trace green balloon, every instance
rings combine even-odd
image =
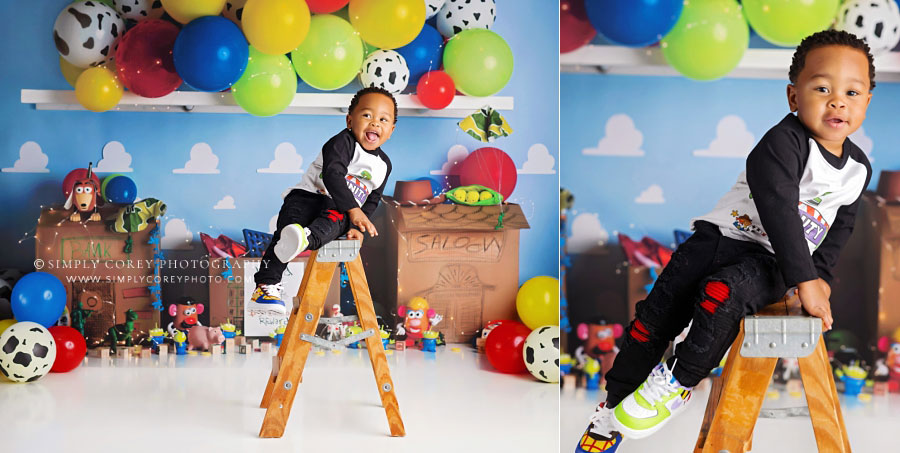
[[[741,12],[741,8],[735,0],[686,0],[681,16],[674,27],[661,41],[662,53],[669,64],[686,77],[697,80],[714,80],[724,76],[737,66],[748,46],[749,38],[749,28]]]
[[[334,15],[326,14],[312,15],[308,34],[302,43],[291,52],[291,59],[296,72],[304,82],[319,90],[334,90],[349,84],[357,75],[363,63],[363,43],[359,36],[348,21]]]
[[[248,63],[245,71],[238,81],[230,88],[236,103],[249,113],[256,116],[272,116],[284,110],[294,98],[297,88],[297,78],[294,72],[289,59],[284,55],[267,55],[250,46]]]
[[[814,33],[829,28],[834,20],[839,7],[840,0],[820,0],[810,1],[788,0],[744,0],[742,4],[744,13],[749,23],[758,34],[767,41],[780,46],[795,47],[806,37]]]
[[[511,49],[502,37],[492,31],[484,29],[467,29],[456,34],[446,44],[443,59],[444,69],[454,82],[456,89],[467,95],[474,96],[489,96],[498,92],[506,85],[510,78],[513,70],[513,55]]]
[[[106,188],[108,183],[114,178],[118,176],[126,176],[120,173],[115,173],[109,175],[104,178],[101,184],[101,194],[102,199],[108,201],[108,197],[106,196],[105,189]]]

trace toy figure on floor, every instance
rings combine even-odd
[[[97,212],[98,198],[100,188],[92,177],[92,163],[89,163],[87,177],[76,180],[67,200],[64,205],[64,209],[70,210],[74,204],[75,209],[69,217],[69,221],[78,222],[83,221],[82,214],[89,214],[88,221],[101,221],[101,215]]]
[[[337,323],[335,324],[328,324],[326,328],[326,339],[329,341],[337,341],[345,337],[348,325],[345,323]],[[340,310],[340,305],[335,303],[332,307],[332,312],[331,317],[339,317],[343,316]]]
[[[194,299],[188,296],[184,296],[179,298],[176,304],[170,304],[168,311],[169,315],[175,317],[174,321],[169,323],[167,330],[172,337],[177,329],[186,332],[195,326],[201,326],[198,316],[204,312],[204,304],[197,304]]]
[[[900,342],[892,342],[889,337],[884,337],[879,340],[879,351],[887,353],[885,363],[888,369],[888,376],[887,380],[889,392],[894,393],[900,392]]]
[[[71,312],[72,327],[79,331],[82,336],[84,336],[84,330],[87,318],[91,316],[94,312],[94,310],[84,309],[81,300],[75,303],[75,308]]]
[[[443,319],[441,315],[436,314],[434,310],[429,308],[427,301],[421,297],[413,297],[410,301],[408,306],[400,306],[398,309],[398,315],[404,318],[404,322],[397,324],[397,336],[405,335],[405,342],[407,347],[415,345],[421,342],[424,332],[429,330]]]
[[[217,345],[221,344],[225,341],[225,337],[220,327],[210,327],[195,325],[188,331],[188,350],[196,350],[209,351],[212,345]]]
[[[134,330],[134,322],[138,317],[136,311],[129,309],[125,313],[126,323],[117,324],[109,328],[107,335],[107,338],[110,344],[110,349],[114,355],[117,351],[117,347],[118,341],[124,340],[125,346],[129,347],[133,346],[132,334]]]
[[[429,330],[424,332],[422,340],[422,350],[425,352],[436,352],[436,348],[438,339],[438,332]]]
[[[176,355],[186,355],[186,346],[187,336],[184,332],[176,329],[172,338],[175,345],[176,351]]]
[[[586,355],[599,361],[603,377],[612,366],[615,357],[619,350],[615,343],[617,339],[623,335],[624,329],[621,324],[607,324],[606,320],[602,318],[597,318],[593,323],[582,323],[578,325],[576,332],[578,336],[584,343],[577,348],[575,352],[576,357]]]

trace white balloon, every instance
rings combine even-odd
[[[125,32],[124,20],[114,9],[105,4],[88,0],[67,5],[59,14],[55,22],[53,34],[55,45],[61,56],[74,66],[84,68],[101,64],[114,54],[118,41]]]
[[[492,26],[496,17],[496,13],[495,0],[446,0],[443,6],[437,16],[437,29],[444,37],[448,38],[453,36],[463,30],[477,28],[490,29]]]
[[[545,382],[554,383],[559,381],[560,375],[560,369],[559,365],[560,351],[559,347],[560,333],[559,326],[547,325],[536,328],[526,338],[523,348],[523,359],[528,370],[535,378]]]
[[[382,88],[392,93],[399,93],[405,89],[409,80],[409,70],[405,59],[397,52],[393,50],[386,50],[382,49],[373,52],[367,56],[363,63],[362,69],[359,76],[361,84],[365,87],[374,86]]]
[[[864,40],[868,44],[873,55],[885,52],[894,48],[900,40],[900,10],[894,0],[872,0],[858,1],[854,0],[844,3],[838,12],[836,28],[849,32]]]
[[[116,9],[123,18],[138,21],[150,19],[159,19],[165,11],[160,0],[113,0]]]
[[[48,373],[52,367],[56,357],[57,347],[50,332],[40,324],[28,321],[24,321],[12,325],[0,334],[0,372],[9,379],[16,382],[30,382],[38,379]]]
[[[429,19],[437,14],[444,4],[446,0],[425,0],[426,8],[426,19]]]

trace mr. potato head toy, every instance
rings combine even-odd
[[[407,346],[411,346],[422,340],[424,333],[436,325],[442,320],[442,316],[437,314],[434,310],[429,308],[427,301],[421,297],[413,297],[407,306],[399,306],[397,312],[399,316],[404,318],[403,322],[397,324],[396,336],[401,340],[405,335],[405,342]]]
[[[170,322],[166,329],[173,338],[176,331],[182,331],[186,333],[194,326],[201,326],[198,316],[204,312],[204,305],[196,303],[193,298],[187,296],[183,296],[174,304],[170,304],[168,308],[168,312],[170,316],[174,317],[174,321]]]
[[[76,179],[72,187],[66,189],[68,192],[68,197],[64,205],[64,209],[68,210],[74,207],[75,209],[69,217],[69,221],[78,222],[83,221],[83,214],[89,214],[88,221],[101,221],[101,217],[97,210],[98,204],[102,202],[102,197],[99,196],[100,188],[96,178],[92,174],[92,163],[89,163],[86,177]]]

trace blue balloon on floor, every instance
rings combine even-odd
[[[684,0],[594,0],[585,2],[585,6],[589,20],[592,26],[608,40],[621,45],[633,47],[644,47],[660,41],[674,26],[681,14],[684,4]]]
[[[444,188],[440,182],[433,178],[429,177],[421,177],[416,179],[417,181],[422,180],[426,180],[430,182],[432,191],[432,196],[435,197],[439,196],[440,194],[444,192]]]
[[[136,198],[137,189],[136,185],[132,179],[123,175],[119,175],[112,178],[104,187],[104,196],[108,202],[118,204],[130,204],[134,202]]]
[[[399,53],[403,56],[406,61],[410,73],[408,86],[415,86],[419,78],[427,72],[433,70],[439,70],[442,64],[443,44],[443,38],[439,32],[431,25],[425,24],[417,37],[411,42],[405,46],[395,49]]]
[[[62,282],[54,275],[43,272],[32,272],[24,276],[18,281],[13,289],[10,302],[15,319],[20,322],[27,321],[38,323],[45,327],[53,326],[62,314],[67,300],[66,290]]]
[[[229,19],[219,16],[204,16],[196,19],[185,25],[178,35],[174,45],[173,58],[176,70],[185,83],[199,91],[216,92],[230,88],[241,76],[247,67],[249,55],[249,45],[240,29]]]

